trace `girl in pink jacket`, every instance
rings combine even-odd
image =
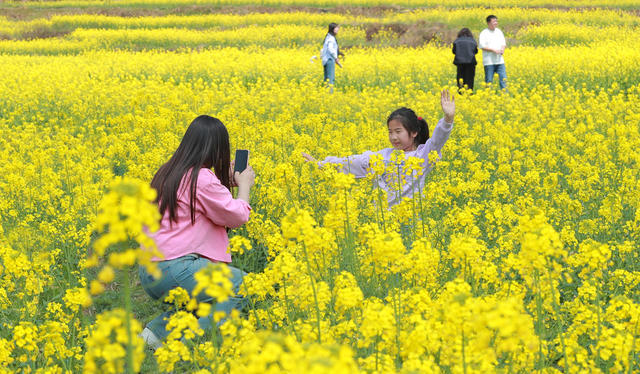
[[[231,256],[227,251],[228,242],[227,229],[239,227],[248,221],[250,213],[249,194],[255,178],[254,170],[249,166],[241,173],[230,174],[230,148],[228,132],[220,120],[202,114],[190,124],[178,148],[169,160],[156,172],[151,185],[157,192],[157,203],[162,217],[159,230],[150,234],[163,258],[155,258],[163,275],[157,279],[150,275],[142,265],[139,269],[141,283],[145,291],[154,299],[162,299],[174,288],[181,287],[191,294],[196,285],[194,274],[213,262],[231,263]],[[147,324],[141,335],[152,348],[157,349],[170,332],[166,330],[167,320],[174,311],[170,310],[160,315]],[[240,297],[235,297],[221,303],[217,303],[211,312],[211,316],[199,317],[199,325],[205,330],[212,327],[212,316],[215,311],[223,311],[228,314],[232,309],[239,308]],[[232,282],[237,295],[244,273],[239,269],[229,266],[233,276]],[[213,298],[203,293],[194,296],[201,302],[211,302]],[[232,178],[238,188],[237,198],[233,198],[231,191]]]

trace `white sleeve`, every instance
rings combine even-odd
[[[486,35],[485,31],[482,31],[479,36],[479,40],[478,41],[480,49],[487,48],[486,43]]]
[[[345,157],[338,157],[330,156],[319,162],[319,166],[323,166],[326,164],[336,164],[341,166],[341,171],[346,174],[353,174],[357,178],[364,178],[369,172],[369,160],[372,155],[379,152],[366,151],[362,154]]]
[[[427,141],[424,145],[419,146],[416,153],[416,157],[424,159],[424,169],[430,167],[428,160],[429,153],[436,150],[441,157],[441,151],[445,143],[448,139],[452,131],[453,123],[450,124],[445,122],[444,118],[441,118],[437,124],[435,128],[431,137]]]
[[[328,51],[331,56],[335,59],[337,60],[337,55],[338,47],[335,38],[333,38],[328,41]]]

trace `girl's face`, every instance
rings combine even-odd
[[[389,139],[392,146],[397,150],[408,151],[412,151],[416,149],[414,141],[415,137],[417,136],[417,132],[409,133],[405,128],[399,120],[393,119],[388,123]]]
[[[340,29],[340,26],[336,26],[334,29],[334,34],[335,34],[337,35]]]

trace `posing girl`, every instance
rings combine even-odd
[[[428,156],[431,151],[436,151],[440,157],[442,148],[449,137],[452,129],[455,112],[455,104],[454,97],[445,89],[441,94],[441,105],[444,116],[438,123],[433,132],[433,136],[429,137],[429,129],[425,120],[417,116],[413,110],[404,107],[396,110],[389,115],[387,122],[389,140],[392,147],[375,152],[368,151],[361,154],[343,158],[330,156],[319,162],[309,154],[301,153],[307,161],[317,162],[320,167],[328,163],[341,165],[342,172],[354,174],[356,178],[365,177],[370,171],[369,158],[375,154],[381,155],[386,165],[391,161],[391,155],[394,150],[403,150],[406,157],[415,157],[423,159],[423,174],[413,178],[406,178],[399,194],[395,191],[389,183],[390,179],[388,175],[383,174],[379,184],[387,193],[388,201],[390,207],[400,202],[401,197],[411,197],[414,191],[419,191],[419,187],[424,185],[425,177],[432,167],[428,160]]]
[[[159,229],[150,235],[164,258],[155,258],[162,275],[158,280],[150,275],[142,265],[139,269],[141,284],[148,295],[155,299],[162,299],[174,288],[181,287],[191,294],[196,285],[194,273],[214,262],[231,263],[231,257],[227,250],[228,243],[227,228],[236,228],[247,222],[250,214],[249,194],[255,178],[254,170],[249,166],[241,173],[230,174],[230,148],[228,131],[219,119],[202,115],[192,121],[174,155],[157,171],[150,185],[157,191],[157,203],[162,217]],[[166,330],[167,321],[173,311],[167,311],[149,322],[141,335],[152,348],[157,349],[170,332]],[[239,306],[240,299],[236,297],[215,305],[211,312],[222,311],[228,313]],[[229,266],[233,276],[232,282],[236,295],[242,282],[242,270]],[[212,327],[211,316],[199,317],[200,328],[207,329]],[[196,296],[199,302],[213,302],[212,298],[202,292]],[[238,187],[237,199],[233,198],[231,192],[232,178]]]

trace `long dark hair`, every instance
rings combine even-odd
[[[326,35],[325,36],[323,43],[326,42],[326,38],[330,35],[332,35],[335,39],[336,37],[336,44],[337,42],[337,38],[335,33],[335,29],[339,26],[337,23],[330,23],[328,27],[328,31]]]
[[[335,28],[339,26],[337,23],[330,23],[328,27],[328,34],[330,34],[334,36],[335,38]]]
[[[387,119],[387,126],[391,120],[398,120],[409,134],[413,133],[417,133],[417,135],[414,139],[415,146],[426,143],[429,138],[429,130],[427,122],[422,118],[417,116],[413,110],[405,107],[402,107],[392,112]]]
[[[190,213],[192,225],[195,221],[196,190],[198,174],[201,168],[213,168],[216,176],[226,188],[230,189],[230,153],[229,136],[226,128],[220,120],[206,115],[201,115],[193,120],[186,131],[178,148],[167,162],[158,169],[150,185],[157,191],[157,201],[161,215],[164,215],[165,211],[169,211],[170,222],[177,221],[176,213],[178,201],[177,197],[182,180],[189,174]]]

